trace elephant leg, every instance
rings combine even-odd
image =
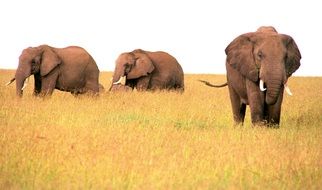
[[[35,85],[34,86],[34,90],[33,95],[38,96],[40,94],[41,90],[41,85],[42,87],[41,82],[41,78],[40,73],[36,73],[38,74],[34,74],[34,81]]]
[[[149,87],[150,79],[151,77],[149,76],[145,76],[147,77],[143,77],[137,80],[137,82],[136,87],[138,91],[144,91],[148,89]]]
[[[47,95],[51,95],[56,86],[58,76],[58,72],[56,72],[56,68],[57,69],[56,67],[52,72],[47,75],[43,77],[42,76],[41,85],[41,95],[43,96]]]
[[[99,71],[95,71],[89,70],[89,72],[86,76],[86,80],[85,84],[84,93],[89,92],[94,94],[98,94],[99,92],[99,73],[96,73]]]
[[[86,81],[86,82],[85,86],[84,91],[83,93],[87,93],[87,92],[95,94],[98,94],[99,92],[98,77],[97,80],[90,80]]]
[[[180,85],[175,85],[173,89],[181,93],[185,92],[184,91],[184,86],[179,84]]]
[[[283,97],[283,89],[281,89],[281,91],[277,101],[274,105],[268,105],[267,108],[267,116],[268,124],[271,125],[279,125],[280,122],[281,108]]]
[[[126,82],[125,86],[127,86],[133,89],[136,87],[137,79],[129,79],[131,80],[126,80]]]
[[[251,81],[247,80],[246,83],[247,94],[248,98],[248,102],[250,107],[251,117],[252,123],[255,125],[262,125],[265,123],[264,118],[264,101],[265,101],[264,97],[264,93],[261,92],[257,84]]]
[[[243,124],[245,116],[246,108],[246,104],[242,103],[242,102],[239,96],[232,87],[229,86],[229,92],[231,103],[235,125]]]

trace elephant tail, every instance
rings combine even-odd
[[[219,88],[227,86],[229,84],[227,82],[223,84],[217,85],[212,84],[207,81],[201,80],[197,80],[199,81],[207,85],[207,86]]]

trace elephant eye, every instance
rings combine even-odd
[[[263,57],[263,55],[262,51],[258,51],[257,56],[260,61]]]

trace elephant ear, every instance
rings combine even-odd
[[[286,54],[285,67],[287,77],[289,77],[300,67],[300,63],[301,55],[299,50],[295,42],[292,37],[284,34],[281,35],[281,36],[287,50]]]
[[[61,59],[57,56],[55,52],[49,48],[46,48],[43,53],[42,56],[42,62],[40,68],[40,72],[41,76],[45,76],[50,72],[58,65],[61,63]]]
[[[127,79],[134,79],[139,78],[145,76],[146,76],[151,73],[152,73],[155,68],[153,64],[151,59],[144,53],[139,53],[141,54],[136,54],[136,59],[135,63],[132,67],[130,72],[127,75]]]
[[[227,46],[225,50],[227,57],[226,61],[228,65],[239,71],[242,75],[255,82],[259,81],[258,80],[259,74],[259,69],[256,65],[253,54],[253,50],[254,42],[252,41],[252,37],[254,37],[254,33],[249,33],[241,35],[240,36],[236,38]]]

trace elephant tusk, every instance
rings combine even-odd
[[[264,84],[263,80],[260,80],[259,86],[261,91],[265,91],[266,89],[265,87],[264,89]]]
[[[21,89],[21,90],[25,90],[23,89],[26,88],[26,85],[27,87],[29,80],[29,76],[24,82],[24,84],[22,88]]]
[[[11,84],[11,83],[15,81],[15,78],[12,78],[10,81],[5,84],[7,86]]]
[[[126,84],[126,76],[122,76],[124,77],[120,77],[120,79],[116,82],[113,83],[113,85],[121,84],[124,85]]]
[[[293,95],[290,89],[287,84],[284,84],[285,91],[291,96]]]
[[[121,83],[122,77],[120,77],[120,79],[116,82],[113,83],[113,85],[116,85]]]
[[[124,85],[126,84],[126,76],[121,77],[122,81],[121,79],[121,84]]]

